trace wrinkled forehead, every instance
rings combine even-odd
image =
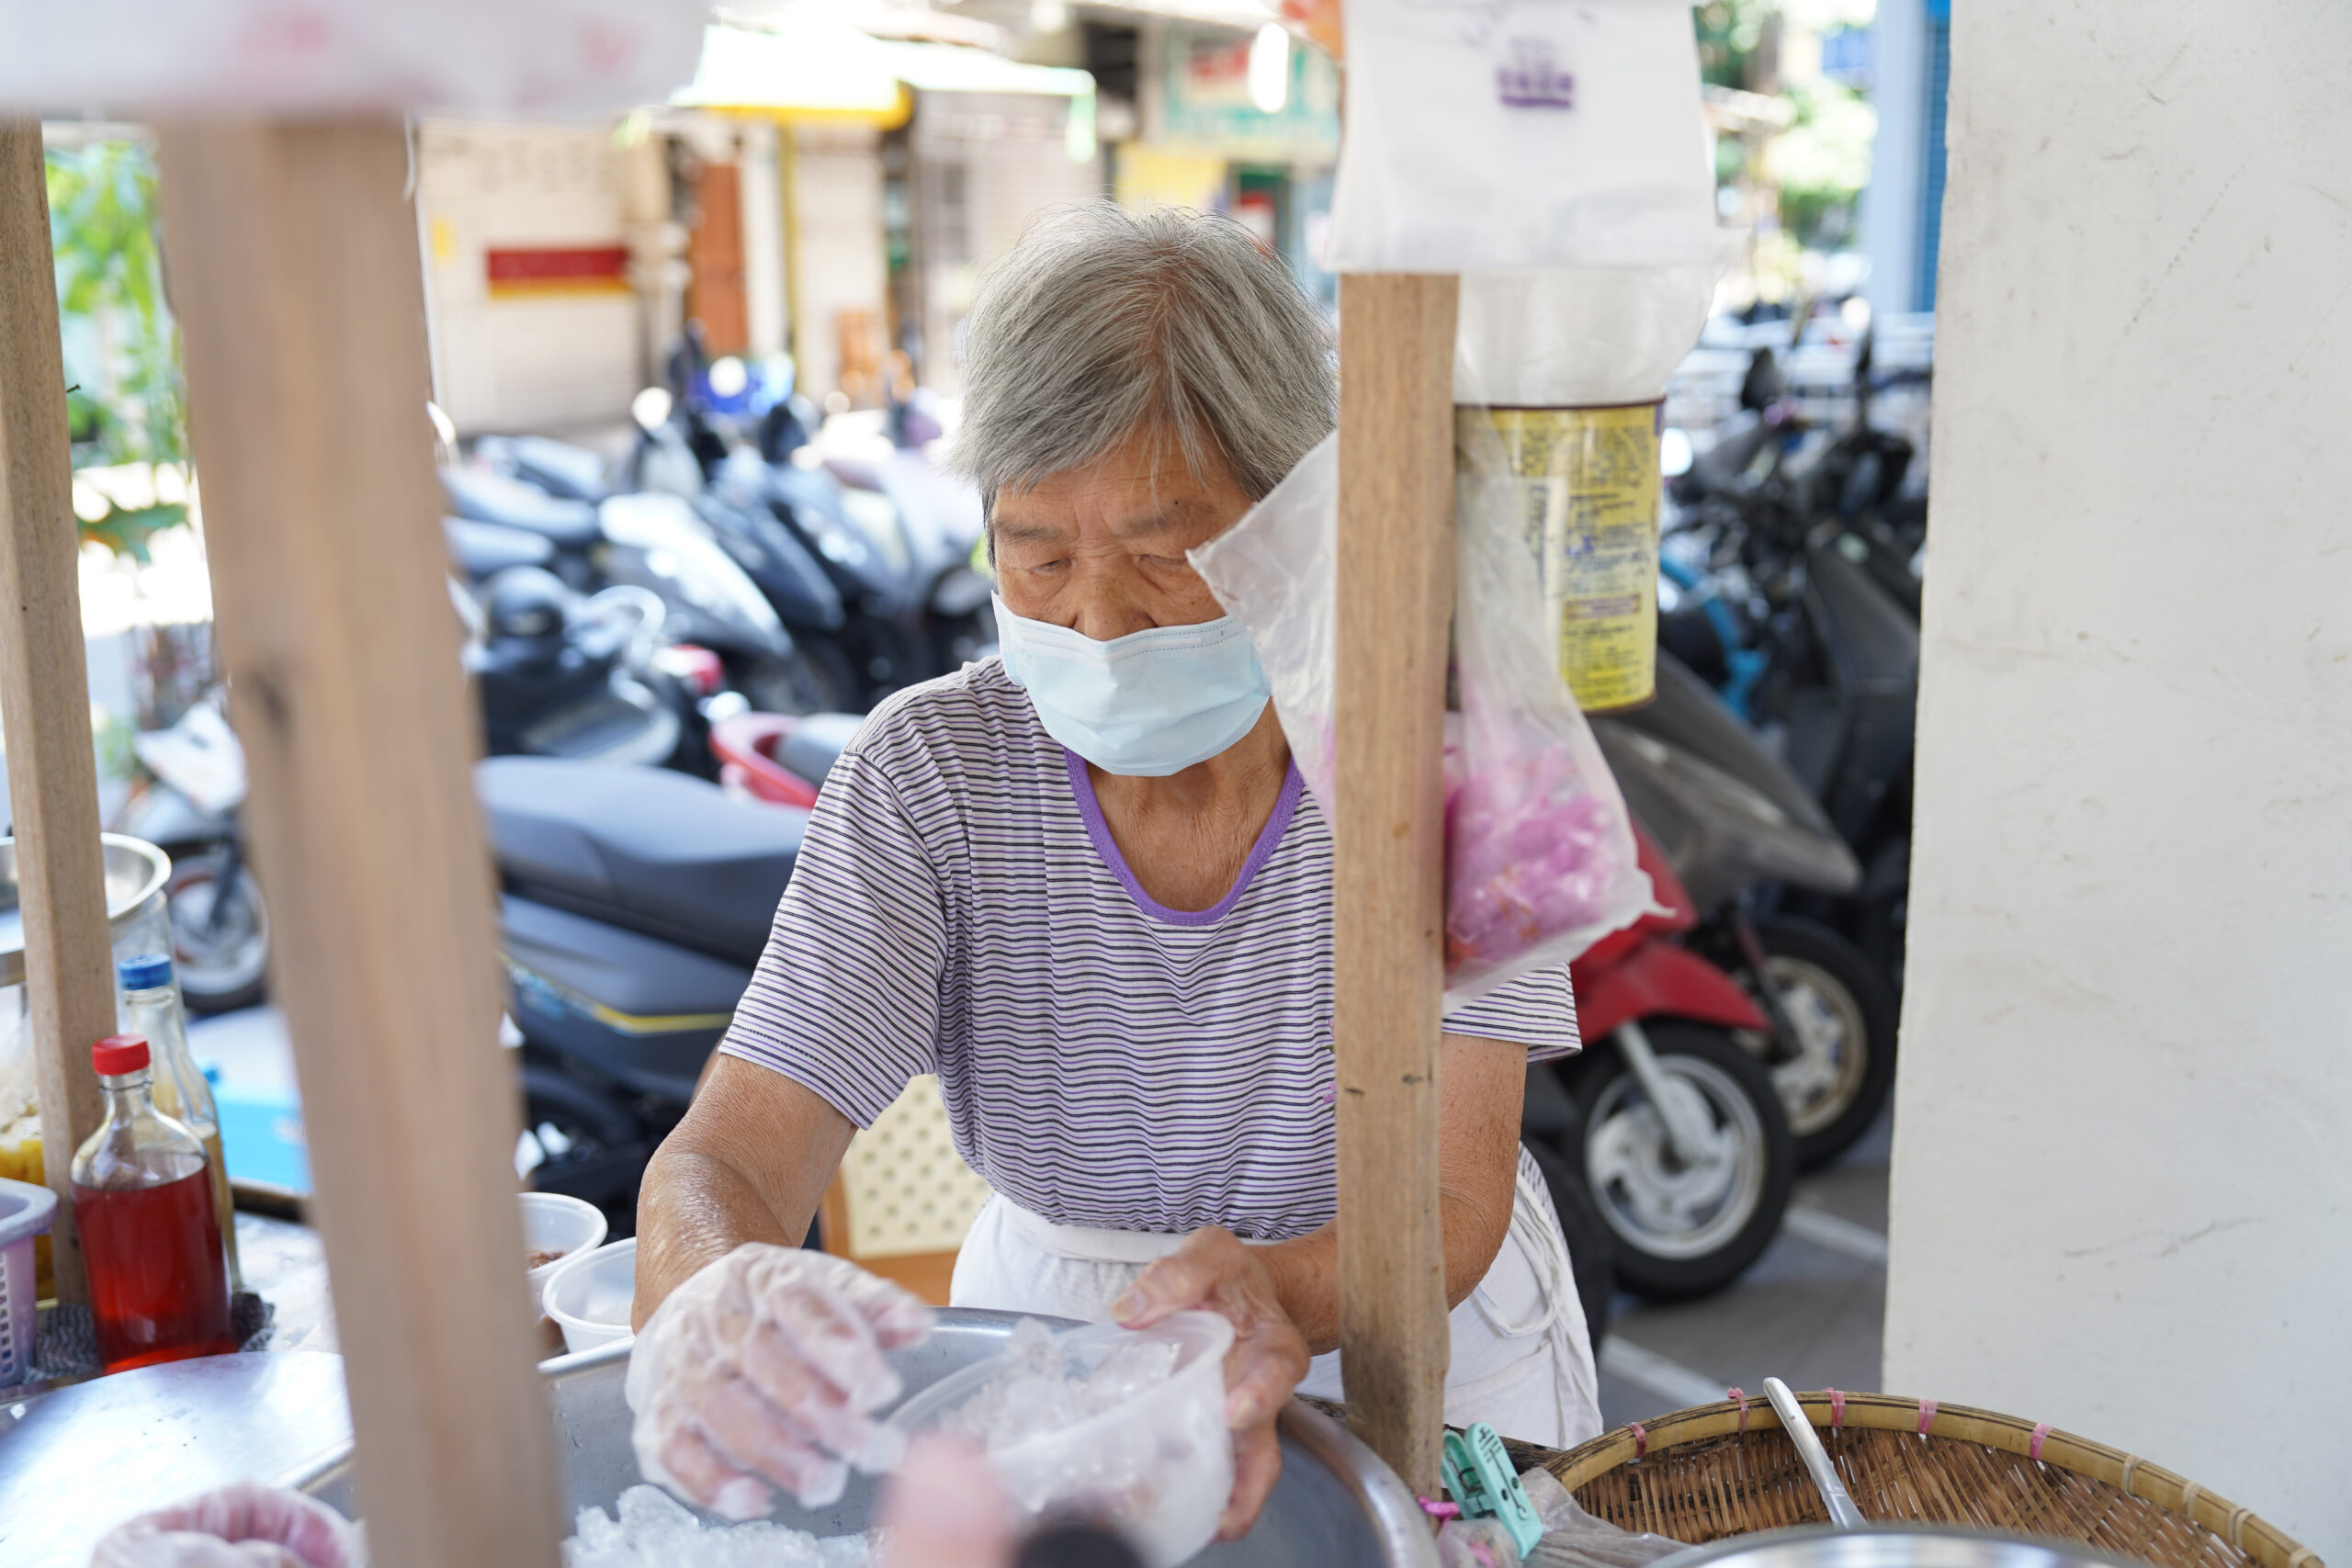
[[[1193,460],[1175,440],[1140,432],[1096,459],[1048,475],[1033,484],[1001,488],[988,516],[990,544],[1126,547],[1171,544],[1184,548],[1214,536],[1249,508],[1250,500],[1220,460]]]

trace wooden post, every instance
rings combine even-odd
[[[78,581],[78,532],[71,503],[71,465],[64,381],[40,130],[36,120],[0,120],[0,714],[4,714],[25,953],[27,1003],[35,1056],[45,1178],[61,1200],[51,1242],[58,1288],[64,1301],[86,1302],[87,1285],[71,1210],[70,1164],[74,1151],[97,1124],[103,1101],[87,1057],[91,1043],[115,1032],[117,1018]]]
[[[1442,729],[1453,575],[1452,523],[1454,486],[1452,380],[1457,284],[1453,276],[1369,274],[1341,277],[1335,854],[1340,1338],[1347,1408],[1355,1429],[1420,1495],[1435,1495],[1440,1475],[1443,1384],[1450,1353],[1438,1188],[1438,1069],[1442,979]]]
[[[447,599],[430,431],[420,267],[401,125],[386,121],[166,126],[161,138],[164,241],[186,343],[194,439],[222,649],[251,778],[250,830],[273,907],[274,984],[293,1039],[356,1437],[359,1487],[379,1568],[525,1568],[555,1562],[560,1532],[554,1437],[534,1360],[513,1155],[518,1134],[517,1089],[498,1035],[492,881],[469,775],[474,728],[461,700],[458,627]]]

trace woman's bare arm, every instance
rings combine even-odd
[[[1441,1049],[1439,1166],[1447,1304],[1450,1310],[1470,1295],[1493,1262],[1507,1234],[1515,1199],[1520,1120],[1526,1072],[1526,1047],[1473,1037],[1447,1035]],[[1336,1222],[1295,1240],[1251,1250],[1272,1274],[1283,1308],[1317,1355],[1338,1347],[1338,1234]]]
[[[854,1129],[849,1120],[816,1093],[782,1074],[732,1056],[717,1056],[684,1120],[657,1150],[648,1166],[640,1191],[633,1326],[640,1327],[670,1292],[707,1264],[749,1241],[799,1247]]]

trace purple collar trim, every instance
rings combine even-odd
[[[1090,839],[1101,858],[1143,913],[1163,923],[1187,927],[1212,926],[1224,917],[1243,896],[1260,869],[1273,853],[1295,813],[1303,787],[1303,778],[1295,761],[1290,764],[1276,804],[1230,890],[1215,906],[1198,911],[1173,910],[1152,899],[1140,886],[1108,829],[1085,760],[1065,748],[1066,766],[1074,796]]]

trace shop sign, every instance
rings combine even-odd
[[[1337,67],[1318,51],[1300,44],[1288,50],[1288,80],[1281,107],[1270,113],[1259,108],[1251,92],[1250,72],[1253,36],[1227,29],[1169,25],[1160,39],[1157,71],[1147,80],[1146,128],[1152,144],[1240,158],[1261,157],[1273,161],[1328,161],[1337,156],[1340,124]]]

